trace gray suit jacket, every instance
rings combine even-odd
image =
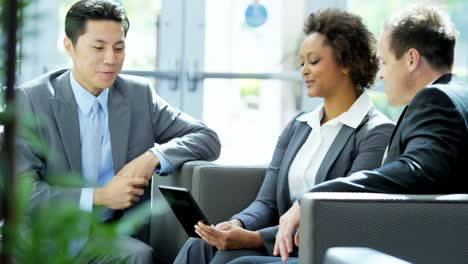
[[[215,160],[220,154],[220,142],[215,132],[209,129],[203,124],[180,112],[172,107],[156,95],[146,79],[137,77],[120,75],[110,89],[108,102],[109,122],[114,169],[116,173],[127,163],[145,152],[156,144],[160,144],[160,150],[173,164],[176,169],[183,163],[190,160]],[[17,142],[17,173],[33,172],[35,179],[32,202],[33,208],[49,200],[68,200],[78,207],[82,187],[56,184],[64,174],[72,172],[80,175],[81,167],[81,154],[79,121],[76,102],[70,84],[70,70],[58,70],[46,74],[19,87],[17,93],[18,110],[22,116],[33,120],[33,132],[37,133],[39,139],[48,146],[48,154],[43,153],[26,142],[25,137],[20,137]],[[148,199],[151,193],[148,186],[142,200]]]
[[[296,121],[297,115],[286,127],[279,138],[270,164],[263,183],[255,201],[246,209],[232,217],[242,221],[246,229],[259,231],[268,253],[272,255],[276,235],[278,228],[279,217],[284,214],[294,203],[290,198],[288,174],[292,161],[308,137],[312,129],[307,123]],[[323,160],[316,175],[316,184],[329,180],[350,175],[354,172],[379,167],[382,161],[382,157],[394,127],[392,122],[373,107],[364,118],[360,125],[355,129],[345,125],[340,130]]]

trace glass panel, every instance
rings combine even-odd
[[[65,36],[65,26],[64,28],[65,21],[65,17],[67,12],[70,8],[76,1],[72,0],[62,0],[56,2],[60,5],[59,6],[58,12],[59,10],[58,19],[58,26],[57,31],[58,29],[57,50],[59,51],[60,57],[57,61],[59,65],[53,65],[53,67],[71,67],[72,65],[71,61],[65,51],[63,44],[63,40]],[[53,70],[52,67],[51,69],[47,69],[49,70]],[[45,63],[46,66],[49,63]]]
[[[454,71],[461,80],[468,81],[468,35],[466,34],[468,31],[468,2],[463,0],[449,0],[448,3],[449,8],[451,17],[457,28],[460,34],[458,40],[457,40],[455,56]]]
[[[126,69],[154,70],[156,67],[156,55],[158,39],[157,38],[157,21],[161,8],[161,0],[154,0],[138,1],[124,0],[122,2],[127,12],[130,23],[130,29],[127,36],[126,45],[126,61],[124,67]]]
[[[212,79],[204,81],[205,93],[209,99],[205,99],[204,112],[204,121],[208,126],[216,131],[221,139],[222,149],[221,158],[216,162],[224,164],[241,164],[245,165],[266,164],[270,162],[277,139],[285,125],[297,113],[296,106],[300,99],[299,94],[302,83],[267,80],[216,80]]]
[[[348,10],[361,16],[366,24],[373,33],[379,38],[381,33],[383,22],[390,16],[405,6],[412,3],[419,2],[426,2],[428,1],[402,0],[385,1],[363,0],[347,0]],[[468,16],[465,15],[468,11],[468,2],[461,0],[449,0],[444,2],[450,14],[453,21],[461,34],[457,42],[455,53],[454,73],[461,79],[468,81],[468,36],[463,33],[468,31]],[[388,106],[386,99],[385,93],[383,93],[383,82],[379,80],[376,83],[372,98],[377,108],[394,120],[396,121],[403,107],[396,108]]]
[[[304,6],[304,1],[263,1],[241,0],[206,0],[205,64],[205,71],[212,72],[238,72],[247,73],[270,72],[280,72],[297,70],[297,60],[298,48],[303,36],[302,30],[305,17]],[[203,121],[219,133],[222,143],[222,154],[218,162],[226,164],[265,164],[270,161],[278,136],[286,124],[299,109],[302,82],[287,82],[264,80],[205,80],[204,85]],[[259,27],[249,27],[245,21],[245,12],[248,6],[256,2],[264,5],[268,14],[267,22]]]

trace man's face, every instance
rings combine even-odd
[[[379,78],[383,80],[385,84],[385,90],[389,105],[395,106],[408,104],[410,100],[409,95],[410,88],[408,84],[410,72],[407,67],[407,55],[405,54],[399,59],[397,60],[394,53],[390,49],[387,31],[384,32],[379,43],[379,56],[381,60],[381,64],[379,74]]]
[[[123,27],[119,22],[108,20],[88,20],[86,23],[85,33],[78,37],[76,44],[72,45],[71,39],[65,38],[64,43],[66,51],[73,61],[73,71],[76,81],[94,95],[100,94],[102,90],[110,87],[114,82],[117,76],[120,72],[122,68],[125,56],[125,36]]]

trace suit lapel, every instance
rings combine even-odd
[[[394,129],[389,141],[388,153],[386,158],[384,161],[383,165],[394,161],[395,160],[402,154],[399,146],[394,144],[394,139],[395,139],[399,138],[402,130],[401,125],[402,122],[405,116],[408,106],[406,106],[402,112]],[[428,87],[429,87],[434,84],[444,84],[448,83],[454,78],[454,74],[445,74],[436,79],[432,84],[428,85]]]
[[[334,140],[323,160],[318,170],[316,175],[315,184],[318,184],[325,181],[328,174],[328,172],[342,150],[350,138],[355,129],[345,125],[343,125]]]
[[[108,104],[109,122],[109,126],[111,138],[112,156],[113,157],[114,169],[115,174],[126,164],[127,160],[128,144],[130,124],[131,110],[129,103],[127,100],[123,90],[119,86],[119,79],[117,79],[113,87],[110,87]]]
[[[72,171],[81,172],[81,159],[80,134],[79,121],[77,109],[77,105],[70,83],[70,70],[69,70],[57,78],[57,79],[52,85],[56,93],[55,97],[50,97],[52,109],[66,154],[69,163]]]
[[[390,147],[392,143],[394,138],[398,133],[399,135],[400,130],[399,128],[407,110],[408,106],[406,106],[402,112],[394,129],[389,141],[389,145]],[[453,77],[453,75],[451,74],[445,74],[436,79],[432,84],[431,84],[427,86],[431,86],[433,84],[445,84],[449,82],[450,82]]]
[[[405,106],[405,107],[401,114],[400,115],[396,125],[390,138],[388,146],[389,146],[389,150],[392,144],[393,140],[397,133],[398,134],[400,133],[399,128],[406,112],[408,106]]]
[[[280,173],[281,175],[279,184],[281,187],[280,191],[280,195],[284,198],[279,200],[282,201],[289,204],[283,204],[286,211],[292,203],[290,199],[288,176],[290,167],[295,157],[302,146],[307,139],[313,129],[306,123],[300,122],[299,126],[292,137],[288,147],[284,155],[285,167],[283,165]]]

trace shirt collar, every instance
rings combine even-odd
[[[74,77],[73,70],[70,74],[70,82],[72,89],[74,95],[79,108],[82,113],[87,116],[89,113],[94,103],[94,100],[98,100],[102,108],[105,115],[108,115],[107,110],[108,112],[107,105],[108,99],[109,89],[104,89],[97,97],[92,94],[77,82]]]
[[[300,121],[301,122],[307,122],[308,125],[314,129],[320,127],[320,122],[323,117],[324,112],[323,109],[323,103],[322,103],[312,111],[308,113],[306,113],[296,118],[296,120]]]
[[[327,122],[327,124],[333,125],[334,124],[341,123],[355,129],[362,121],[369,111],[373,106],[373,105],[367,92],[365,90],[361,95],[353,104],[348,111],[344,112],[337,117]],[[323,116],[323,103],[313,111],[300,116],[295,119],[302,122],[306,122],[313,128],[320,127],[320,121]]]
[[[426,86],[426,87],[431,85],[435,83],[440,77],[441,76],[438,77],[433,80],[427,85]]]

